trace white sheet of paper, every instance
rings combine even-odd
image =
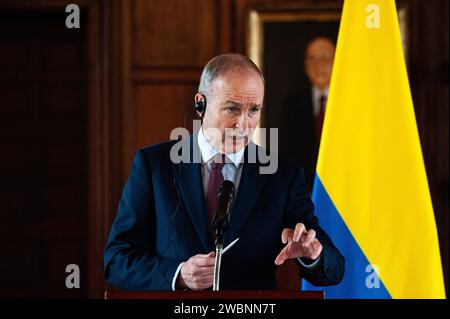
[[[232,242],[226,247],[223,249],[222,254],[222,255],[236,243],[239,239],[238,237],[237,239],[236,239]]]

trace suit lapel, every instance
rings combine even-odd
[[[228,231],[225,237],[224,244],[226,245],[235,239],[240,229],[250,213],[258,198],[267,180],[268,176],[267,174],[259,174],[260,163],[248,163],[248,146],[245,152],[242,172],[235,200],[232,206],[230,214],[230,222]]]
[[[179,186],[180,192],[192,221],[194,226],[206,252],[211,251],[211,245],[209,235],[207,219],[207,214],[204,195],[201,171],[201,163],[193,162],[193,154],[194,148],[199,146],[195,141],[195,134],[190,136],[190,159],[191,163],[186,163],[182,162],[178,164],[172,164],[176,181]]]
[[[207,213],[201,171],[201,163],[193,163],[195,156],[195,150],[198,150],[198,145],[195,138],[195,133],[189,137],[191,163],[186,163],[172,164],[175,178],[181,194],[193,223],[193,224],[206,252],[211,250],[207,218]],[[240,229],[250,213],[258,198],[268,178],[268,174],[259,174],[260,163],[248,163],[248,146],[244,155],[244,160],[241,177],[235,200],[231,208],[229,228],[225,236],[224,244],[226,245],[235,239]]]

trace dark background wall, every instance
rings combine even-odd
[[[66,2],[58,0],[29,1],[19,0],[10,3],[0,1],[0,140],[3,146],[0,161],[0,250],[0,296],[83,297],[102,297],[104,289],[102,262],[102,251],[134,153],[138,147],[168,139],[173,127],[189,126],[193,118],[192,101],[203,65],[214,55],[230,51],[246,53],[248,15],[251,8],[281,7],[299,12],[306,6],[341,6],[342,2],[318,1],[185,0],[78,1],[82,16],[81,28],[69,30],[64,27]],[[447,287],[448,283],[449,143],[448,20],[449,2],[445,0],[421,1],[401,1],[408,9],[408,62],[410,82],[439,234]],[[80,264],[82,283],[80,290],[68,290],[65,286],[65,265],[71,263]]]

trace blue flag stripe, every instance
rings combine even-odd
[[[302,285],[302,290],[324,290],[326,298],[335,298],[370,299],[374,298],[379,299],[390,299],[391,297],[384,285],[375,272],[372,267],[366,268],[370,263],[361,249],[334,205],[323,185],[317,173],[314,183],[312,198],[321,227],[326,231],[345,258],[345,274],[342,282],[338,286],[322,287],[315,287],[304,279]]]

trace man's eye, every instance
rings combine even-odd
[[[226,109],[228,113],[236,113],[238,110],[238,108],[236,107],[227,107]]]
[[[252,107],[250,110],[251,113],[254,114],[258,112],[259,112],[259,107]]]

